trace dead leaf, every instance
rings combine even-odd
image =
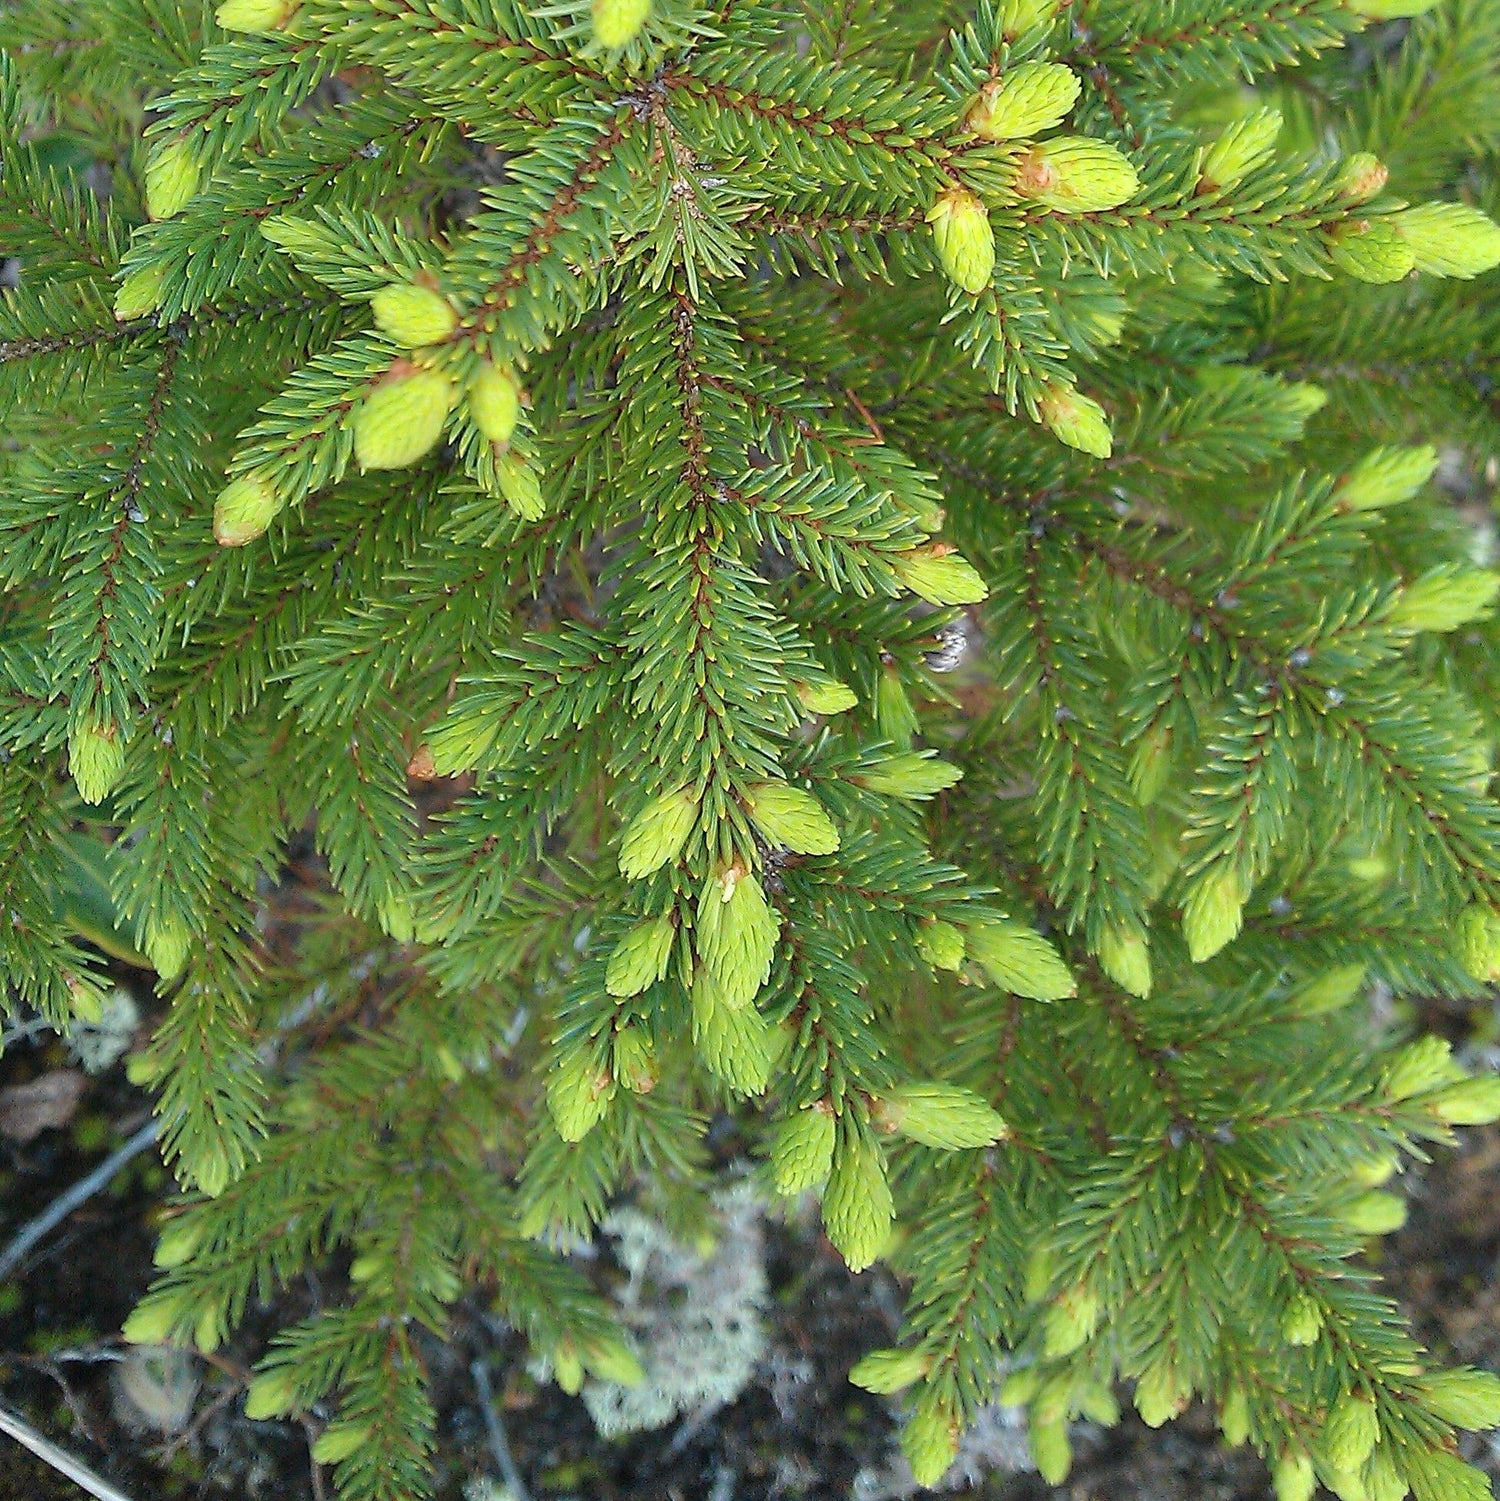
[[[53,1070],[26,1084],[0,1088],[0,1135],[23,1144],[31,1141],[44,1130],[68,1125],[77,1107],[86,1081],[82,1072],[75,1070]]]

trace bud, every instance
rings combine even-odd
[[[672,913],[668,912],[634,927],[616,945],[606,966],[605,991],[614,997],[628,997],[641,993],[666,973],[676,931]]]
[[[1430,10],[1437,4],[1439,0],[1345,0],[1348,9],[1352,12],[1371,20],[1380,21],[1411,17],[1423,14]]]
[[[1348,221],[1331,231],[1330,255],[1334,264],[1348,275],[1369,284],[1385,284],[1399,281],[1413,271],[1417,265],[1415,251],[1400,234],[1390,219]]]
[[[1148,943],[1144,933],[1133,925],[1118,924],[1108,927],[1101,936],[1098,948],[1098,960],[1107,975],[1130,994],[1143,999],[1149,997],[1153,985]]]
[[[1072,1451],[1066,1424],[1062,1421],[1029,1425],[1028,1445],[1039,1476],[1049,1485],[1058,1486],[1065,1481],[1071,1469]]]
[[[1450,1043],[1441,1038],[1429,1034],[1400,1049],[1385,1066],[1385,1089],[1390,1099],[1399,1101],[1463,1080],[1466,1076],[1452,1060]]]
[[[1191,888],[1183,912],[1183,931],[1193,963],[1201,963],[1217,953],[1237,936],[1241,928],[1243,909],[1248,897],[1248,886],[1231,860],[1221,860],[1198,875]]]
[[[1017,995],[1044,1001],[1070,997],[1077,994],[1076,982],[1068,968],[1051,944],[1029,927],[1003,919],[986,919],[969,924],[966,944],[970,953],[997,986]]]
[[[1224,1399],[1220,1409],[1219,1423],[1225,1443],[1231,1447],[1237,1447],[1248,1440],[1251,1429],[1251,1420],[1248,1397],[1244,1389],[1237,1386],[1230,1389]]]
[[[1319,1305],[1310,1295],[1298,1294],[1292,1299],[1280,1322],[1281,1335],[1287,1344],[1296,1347],[1306,1347],[1315,1343],[1323,1327],[1323,1315]]]
[[[1152,724],[1136,744],[1132,752],[1129,770],[1130,781],[1138,804],[1143,807],[1149,807],[1155,802],[1166,785],[1171,772],[1172,758],[1172,732],[1169,726],[1159,721]]]
[[[696,954],[716,987],[722,1004],[734,1009],[749,1005],[768,978],[780,929],[780,917],[766,901],[759,881],[737,864],[707,882],[698,905],[694,938]]]
[[[622,49],[635,40],[646,23],[651,11],[651,0],[593,0],[592,7],[593,42],[600,48],[613,51]]]
[[[381,288],[371,297],[371,307],[376,327],[394,342],[406,348],[416,348],[440,342],[452,334],[458,323],[457,315],[451,304],[437,290],[415,283],[394,283]]]
[[[1080,1415],[1105,1427],[1115,1427],[1120,1419],[1120,1407],[1111,1390],[1100,1381],[1087,1379],[1076,1388],[1074,1398]]]
[[[220,493],[215,503],[213,518],[214,536],[219,545],[229,547],[243,546],[263,535],[273,519],[284,508],[284,501],[270,480],[263,475],[252,473],[234,478]]]
[[[85,978],[65,971],[61,977],[68,992],[69,1007],[74,1018],[87,1025],[95,1025],[102,1021],[104,1014],[104,1003],[97,984],[92,976]],[[127,1004],[133,1014],[134,1004],[127,991],[117,988],[109,995],[112,1002],[118,997],[125,997],[122,1005]]]
[[[520,387],[510,369],[485,361],[469,385],[467,395],[469,414],[481,434],[492,443],[503,445],[509,444],[518,425],[521,403]]]
[[[69,731],[68,744],[70,770],[80,797],[87,805],[98,805],[113,791],[123,772],[125,756],[125,737],[119,726],[112,721],[86,719],[75,724]]]
[[[409,944],[416,940],[416,924],[414,911],[410,899],[404,894],[397,892],[380,897],[376,905],[376,919],[381,931],[398,944]]]
[[[1283,122],[1281,111],[1273,106],[1256,110],[1230,125],[1207,151],[1202,164],[1198,186],[1202,193],[1233,186],[1272,159]]]
[[[437,1075],[448,1082],[455,1084],[462,1082],[468,1071],[464,1062],[452,1048],[445,1043],[441,1043],[433,1049],[431,1061]]]
[[[117,321],[127,322],[146,317],[156,312],[161,304],[161,296],[166,276],[166,267],[160,262],[133,270],[123,278],[116,293],[114,305],[114,315]]]
[[[1362,1472],[1340,1469],[1330,1464],[1325,1460],[1323,1468],[1323,1482],[1339,1501],[1370,1501],[1364,1482]]]
[[[269,34],[283,27],[296,10],[295,0],[224,0],[215,13],[215,19],[220,27],[228,31],[259,35]]]
[[[1054,1270],[1054,1260],[1050,1247],[1044,1242],[1035,1246],[1027,1257],[1023,1277],[1023,1298],[1027,1304],[1037,1303],[1046,1298],[1050,1291]]]
[[[829,1109],[814,1106],[799,1111],[779,1122],[770,1148],[770,1164],[773,1183],[778,1193],[790,1197],[818,1186],[826,1180],[831,1168],[836,1135],[835,1121]]]
[[[974,1091],[942,1083],[919,1083],[898,1087],[874,1103],[874,1116],[877,1126],[928,1146],[944,1150],[961,1150],[988,1146],[1011,1135],[1006,1122]]]
[[[1426,484],[1438,467],[1439,457],[1437,450],[1429,445],[1408,447],[1378,447],[1365,456],[1338,485],[1335,496],[1343,508],[1350,511],[1376,510],[1408,500]]]
[[[1307,1017],[1325,1014],[1342,1008],[1354,1000],[1362,991],[1368,967],[1360,963],[1335,967],[1302,987],[1289,998],[1288,1004],[1297,1015]]]
[[[160,1081],[164,1071],[157,1059],[147,1052],[137,1052],[127,1057],[125,1070],[127,1081],[139,1088],[150,1088]]]
[[[1451,202],[1430,202],[1395,215],[1394,226],[1414,254],[1416,269],[1436,276],[1470,279],[1500,265],[1500,228],[1484,213],[1466,204]]]
[[[642,1095],[650,1093],[659,1081],[654,1048],[645,1027],[629,1023],[616,1033],[613,1044],[613,1066],[616,1080],[632,1093]]]
[[[1054,382],[1047,386],[1038,400],[1038,413],[1043,424],[1064,444],[1100,459],[1108,459],[1112,452],[1112,435],[1106,413],[1098,403],[1063,382]]]
[[[388,1252],[372,1252],[355,1257],[350,1266],[348,1274],[350,1281],[358,1285],[378,1284],[383,1288],[391,1288],[394,1263]]]
[[[1422,1449],[1409,1443],[1402,1450],[1403,1465],[1417,1501],[1493,1501],[1493,1491],[1488,1477],[1481,1471],[1465,1462],[1447,1449]]]
[[[568,1395],[576,1395],[581,1388],[584,1375],[583,1362],[580,1354],[570,1340],[564,1339],[553,1351],[551,1355],[554,1376],[560,1388]]]
[[[145,175],[145,203],[148,217],[155,221],[169,219],[180,213],[197,194],[199,181],[199,168],[194,155],[185,138],[179,137],[153,152],[147,164]]]
[[[129,1344],[150,1346],[159,1346],[167,1343],[186,1311],[180,1300],[180,1293],[165,1292],[149,1295],[136,1306],[123,1325],[122,1336]]]
[[[700,968],[692,989],[693,1035],[695,1048],[703,1064],[736,1093],[755,1096],[764,1092],[778,1053],[778,1038],[774,1028],[753,1006],[731,1007],[725,1004],[713,980]]]
[[[846,1129],[836,1147],[832,1166],[822,1201],[822,1219],[825,1232],[852,1272],[860,1272],[872,1264],[881,1253],[890,1236],[894,1218],[894,1206],[887,1178],[883,1154],[872,1138],[857,1128]]]
[[[227,1188],[233,1175],[231,1163],[220,1140],[214,1137],[207,1137],[199,1142],[191,1161],[184,1157],[179,1159],[177,1176],[190,1180],[197,1189],[210,1198],[216,1198]]]
[[[1500,913],[1484,903],[1472,903],[1459,916],[1457,927],[1459,957],[1465,971],[1476,979],[1490,984],[1500,979]]]
[[[856,706],[859,698],[843,683],[833,678],[820,677],[797,684],[797,696],[808,714],[829,715],[840,713]]]
[[[918,1486],[928,1488],[935,1486],[952,1464],[956,1456],[959,1427],[955,1418],[942,1405],[922,1403],[908,1421],[901,1435],[901,1447]]]
[[[1285,404],[1284,410],[1297,421],[1304,422],[1324,407],[1329,399],[1327,391],[1314,383],[1306,381],[1295,382],[1286,381],[1279,383],[1279,393]]]
[[[325,1428],[311,1447],[311,1456],[317,1464],[330,1465],[336,1464],[353,1456],[369,1442],[370,1429],[368,1424],[336,1421]]]
[[[1150,1368],[1138,1379],[1134,1394],[1134,1406],[1147,1427],[1158,1428],[1180,1415],[1186,1408],[1191,1397],[1191,1388],[1183,1385],[1174,1367],[1168,1362],[1163,1362]]]
[[[221,1321],[219,1308],[210,1305],[201,1311],[194,1325],[192,1340],[193,1344],[200,1353],[207,1354],[211,1353],[219,1347],[226,1332]]]
[[[685,787],[656,799],[645,807],[626,828],[619,858],[620,873],[630,879],[639,879],[679,856],[698,818],[699,806],[697,798]]]
[[[1487,616],[1500,588],[1500,573],[1454,565],[1439,565],[1405,587],[1396,597],[1386,612],[1387,623],[1401,631],[1447,633]]]
[[[1041,1388],[1041,1379],[1039,1369],[1036,1365],[1027,1365],[1011,1370],[1004,1379],[997,1399],[1001,1406],[1015,1407],[1030,1404]],[[1039,1415],[1034,1409],[1030,1416],[1033,1423],[1039,1420]]]
[[[1409,1487],[1397,1470],[1393,1456],[1388,1446],[1380,1446],[1376,1451],[1366,1467],[1364,1478],[1368,1501],[1403,1501],[1409,1493]]]
[[[555,1127],[564,1141],[573,1142],[582,1140],[604,1115],[615,1092],[615,1085],[607,1071],[601,1069],[585,1049],[574,1049],[560,1057],[555,1063],[546,1083],[547,1104]]]
[[[1500,1378],[1491,1372],[1459,1368],[1435,1373],[1427,1378],[1423,1401],[1428,1410],[1445,1423],[1467,1431],[1483,1431],[1500,1427]]]
[[[925,1376],[931,1365],[931,1356],[919,1350],[892,1348],[872,1351],[857,1362],[850,1372],[848,1378],[851,1383],[875,1394],[889,1395],[904,1389]]]
[[[1449,1125],[1466,1126],[1490,1124],[1500,1118],[1500,1075],[1486,1074],[1449,1085],[1428,1098],[1425,1103],[1439,1119]]]
[[[524,520],[534,521],[545,515],[546,506],[535,469],[519,460],[513,453],[507,452],[496,460],[496,474],[502,496],[513,511]]]
[[[1394,867],[1388,858],[1379,854],[1352,857],[1346,861],[1346,869],[1354,879],[1373,884],[1383,884],[1392,876]]]
[[[186,966],[191,946],[191,935],[186,925],[174,914],[164,912],[161,916],[151,915],[146,920],[143,942],[144,950],[162,981],[170,981],[178,977]]]
[[[1316,1478],[1312,1461],[1306,1453],[1287,1451],[1280,1456],[1272,1468],[1272,1479],[1275,1501],[1311,1501],[1316,1488]]]
[[[1059,213],[1086,213],[1106,211],[1122,204],[1139,192],[1140,182],[1135,168],[1125,155],[1110,144],[1087,137],[1059,137],[1036,145],[1017,162],[1013,190],[1020,198],[1032,200]]]
[[[1085,1344],[1098,1327],[1103,1310],[1099,1298],[1084,1285],[1078,1284],[1059,1294],[1047,1312],[1043,1326],[1044,1352],[1047,1358],[1054,1359],[1070,1354]]]
[[[954,186],[941,193],[927,213],[926,220],[932,227],[935,244],[945,273],[952,282],[971,295],[976,295],[990,284],[995,258],[994,238],[985,206],[977,196],[964,187]]]
[[[888,664],[881,671],[877,679],[874,707],[875,721],[880,737],[890,742],[903,752],[912,750],[919,722],[914,708],[901,680],[899,671],[894,664]]]
[[[967,950],[963,933],[952,924],[939,920],[932,920],[919,927],[916,939],[918,950],[923,960],[934,968],[956,971],[961,968]]]
[[[1367,152],[1355,152],[1343,161],[1337,180],[1338,191],[1348,201],[1357,205],[1367,202],[1378,196],[1386,187],[1389,176],[1388,167],[1372,154]]]
[[[825,855],[838,851],[840,840],[837,829],[817,799],[803,789],[782,781],[767,781],[751,784],[745,791],[751,818],[768,844],[804,854]]]
[[[400,469],[414,464],[438,444],[454,397],[453,385],[446,377],[435,371],[418,369],[398,361],[388,377],[374,388],[357,407],[353,420],[354,457],[362,470]]]
[[[1343,1208],[1340,1218],[1347,1227],[1361,1235],[1379,1236],[1391,1233],[1401,1228],[1406,1223],[1407,1211],[1405,1201],[1396,1195],[1377,1190],[1362,1194]]]
[[[1400,1168],[1400,1159],[1394,1151],[1382,1151],[1361,1158],[1351,1166],[1350,1176],[1353,1182],[1362,1187],[1369,1188],[1380,1187],[1391,1179]]]
[[[288,1366],[277,1366],[270,1370],[256,1374],[249,1384],[244,1407],[245,1417],[253,1421],[265,1421],[289,1414],[298,1408],[298,1387],[294,1371]]]
[[[1029,30],[1053,22],[1058,8],[1058,0],[1000,0],[997,19],[1001,34],[1008,40],[1013,40]]]
[[[1321,1434],[1322,1449],[1332,1467],[1339,1470],[1353,1472],[1362,1467],[1380,1438],[1380,1427],[1374,1403],[1368,1397],[1346,1393],[1334,1404]]]
[[[164,1230],[159,1240],[153,1256],[153,1265],[165,1271],[185,1264],[196,1251],[203,1237],[203,1228],[200,1222],[193,1218],[179,1218],[172,1221]]]
[[[217,1349],[222,1342],[225,1332],[218,1308],[212,1305],[201,1310],[194,1324],[192,1343],[200,1353],[208,1354]]]
[[[988,589],[980,575],[950,544],[938,542],[888,556],[888,562],[901,585],[933,605],[952,606],[977,603],[987,597]]]
[[[963,777],[959,769],[946,762],[936,759],[935,753],[926,751],[899,754],[887,757],[875,765],[862,768],[851,778],[870,791],[885,795],[923,801],[952,786]]]
[[[408,778],[420,782],[430,782],[439,778],[439,773],[431,746],[425,742],[419,745],[409,760],[405,769]]]
[[[626,1387],[637,1387],[645,1381],[646,1373],[639,1359],[621,1339],[597,1338],[586,1342],[582,1354],[584,1364],[598,1379]]]
[[[1003,78],[988,81],[965,116],[964,128],[983,139],[993,141],[1030,138],[1058,125],[1073,107],[1081,91],[1080,79],[1067,67],[1057,62],[1027,62],[1008,71]]]

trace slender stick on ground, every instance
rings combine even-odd
[[[155,1141],[160,1127],[153,1117],[93,1171],[58,1197],[39,1215],[25,1225],[0,1255],[0,1283],[11,1275],[33,1248],[48,1234],[91,1197],[105,1187],[121,1169]]]
[[[54,1469],[65,1475],[100,1501],[132,1501],[128,1496],[39,1433],[24,1419],[0,1406],[0,1431],[13,1438]]]
[[[529,1501],[527,1489],[510,1452],[485,1365],[481,1359],[471,1363],[471,1374],[476,1386],[485,1420],[491,1448],[513,1501]]]

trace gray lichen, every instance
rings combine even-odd
[[[606,1437],[663,1427],[684,1414],[701,1414],[733,1401],[749,1383],[767,1343],[762,1314],[767,1296],[761,1202],[749,1186],[741,1183],[716,1196],[712,1248],[706,1251],[677,1242],[657,1220],[635,1208],[619,1209],[604,1222],[604,1230],[615,1239],[615,1258],[628,1275],[616,1295],[622,1321],[631,1333],[647,1379],[635,1388],[590,1379],[581,1395],[600,1433]]]

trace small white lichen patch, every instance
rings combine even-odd
[[[86,1072],[92,1075],[106,1071],[128,1050],[140,1024],[139,1010],[131,993],[122,987],[114,987],[104,999],[99,1020],[90,1022],[75,1018],[67,1033],[69,1047]]]
[[[487,1477],[474,1477],[467,1481],[463,1488],[464,1501],[516,1501],[515,1494],[508,1485]]]
[[[894,1438],[885,1464],[863,1467],[857,1473],[850,1491],[851,1501],[909,1501],[920,1494],[966,1491],[981,1486],[989,1475],[1033,1470],[1035,1466],[1028,1449],[1026,1408],[993,1403],[980,1408],[961,1437],[955,1461],[934,1487],[919,1487],[906,1460]],[[891,1404],[900,1411],[899,1400]]]
[[[767,1342],[762,1314],[767,1297],[762,1205],[748,1185],[737,1185],[716,1196],[712,1247],[708,1252],[677,1242],[659,1222],[635,1208],[622,1208],[604,1222],[603,1229],[616,1240],[615,1256],[628,1278],[616,1294],[621,1317],[646,1372],[646,1380],[634,1388],[590,1379],[581,1393],[599,1432],[605,1436],[661,1428],[681,1415],[711,1410],[734,1400],[750,1381]]]
[[[183,1432],[191,1420],[200,1385],[200,1367],[197,1357],[190,1353],[162,1346],[131,1347],[122,1360],[111,1367],[112,1412],[118,1423],[136,1433],[151,1428],[167,1436]]]

